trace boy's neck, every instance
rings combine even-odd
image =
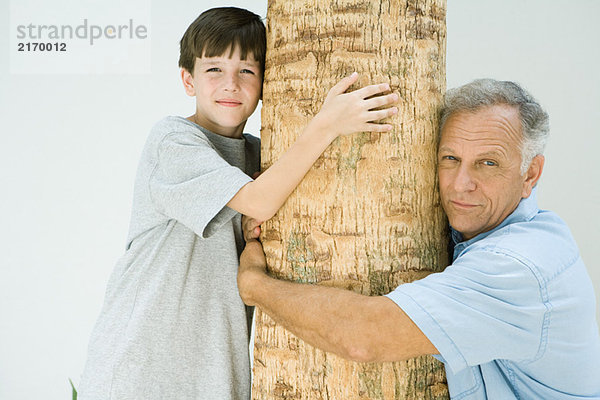
[[[209,123],[205,123],[198,118],[196,113],[192,115],[186,118],[186,119],[207,130],[218,135],[231,138],[238,139],[242,138],[243,129],[246,123],[244,123],[234,128],[216,127]]]

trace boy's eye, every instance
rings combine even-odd
[[[220,68],[216,67],[211,67],[213,68],[208,68],[206,72],[220,72]]]
[[[245,74],[253,74],[253,75],[255,74],[254,71],[253,71],[249,69],[242,69],[241,72]]]

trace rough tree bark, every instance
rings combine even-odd
[[[391,120],[395,127],[392,133],[363,133],[337,139],[319,160],[276,216],[264,225],[262,239],[270,271],[278,277],[300,282],[340,287],[368,295],[383,295],[400,284],[421,278],[447,265],[447,224],[440,205],[436,180],[437,108],[445,88],[445,0],[394,0],[390,1],[328,0],[270,0],[267,17],[268,45],[262,116],[262,169],[266,169],[288,148],[308,121],[318,111],[327,92],[339,79],[356,70],[361,75],[360,86],[387,81],[400,96],[399,115]],[[442,364],[431,357],[422,357],[404,362],[367,364],[350,362],[313,348],[286,331],[258,309],[255,336],[253,398],[260,399],[433,399],[448,397]]]

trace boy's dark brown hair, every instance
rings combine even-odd
[[[247,10],[233,7],[221,7],[210,9],[202,13],[187,29],[180,42],[180,51],[179,66],[185,69],[191,74],[193,74],[196,57],[212,57],[221,56],[230,48],[230,57],[237,45],[241,48],[241,58],[245,60],[249,52],[260,64],[262,73],[264,71],[266,47],[266,30],[264,24],[259,16]]]

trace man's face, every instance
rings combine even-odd
[[[247,59],[242,61],[240,49],[236,47],[231,55],[229,48],[222,56],[196,58],[193,77],[184,70],[182,76],[187,94],[196,97],[196,111],[194,122],[215,133],[231,137],[240,137],[247,119],[254,111],[260,98],[262,87],[262,74],[259,61],[254,60],[252,54],[248,54]]]
[[[474,112],[462,112],[449,116],[443,128],[438,153],[438,168],[440,191],[443,207],[453,228],[462,233],[465,239],[470,239],[479,234],[493,229],[515,210],[521,199],[528,197],[537,178],[531,179],[531,170],[524,175],[520,174],[521,155],[520,146],[522,138],[521,125],[517,108],[505,105],[495,105],[482,108]]]

